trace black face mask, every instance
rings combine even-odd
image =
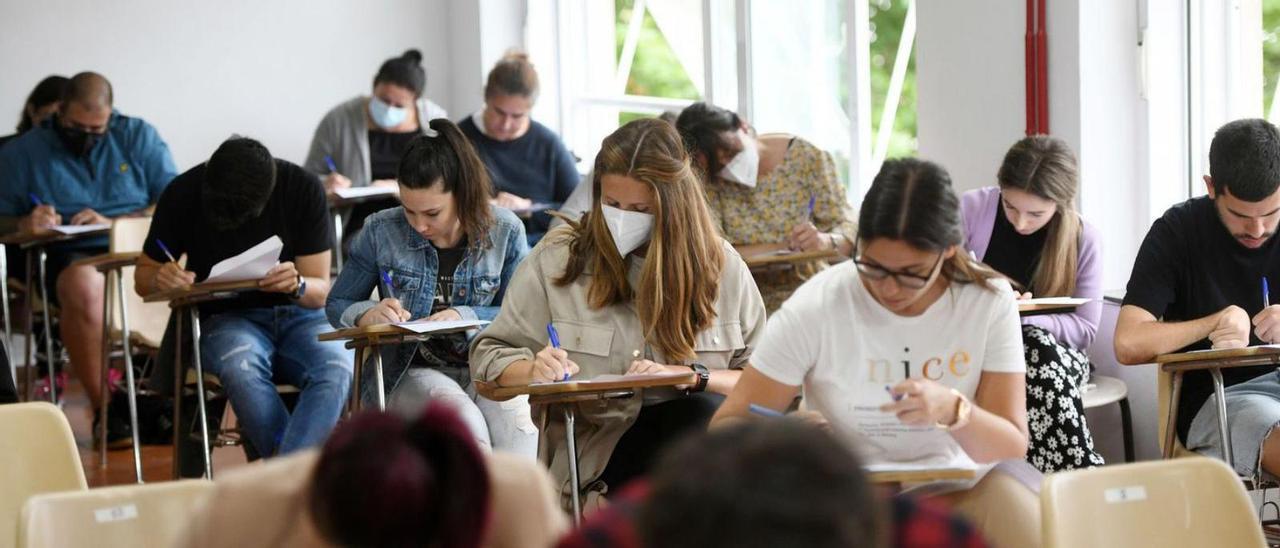
[[[76,155],[83,157],[87,157],[98,143],[104,138],[104,134],[94,133],[84,131],[77,128],[69,128],[57,123],[55,125],[59,138],[68,151]]]

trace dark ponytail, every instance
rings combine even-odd
[[[489,521],[491,488],[485,460],[471,433],[452,408],[438,403],[428,404],[419,417],[409,422],[393,414],[374,411],[363,412],[338,425],[324,446],[314,471],[308,497],[311,513],[318,531],[332,543],[345,546],[419,546],[480,547]]]
[[[704,102],[698,102],[690,105],[680,112],[675,123],[691,159],[701,155],[705,160],[703,180],[708,181],[715,179],[723,167],[716,152],[728,150],[731,146],[722,135],[724,132],[737,130],[742,127],[742,120],[735,112]]]
[[[423,96],[426,84],[426,74],[421,64],[423,57],[420,51],[414,49],[410,49],[400,56],[389,59],[382,64],[374,78],[373,85],[376,86],[381,83],[389,83],[410,90],[417,99]]]
[[[489,244],[487,235],[494,218],[488,202],[492,196],[491,185],[487,171],[471,143],[454,123],[446,119],[440,118],[429,122],[428,127],[435,132],[435,136],[422,135],[411,141],[400,161],[397,178],[400,184],[409,189],[424,189],[443,183],[443,190],[453,195],[462,227],[472,245],[484,247]]]
[[[874,179],[861,207],[858,226],[858,237],[862,245],[877,238],[900,240],[919,250],[940,253],[963,244],[964,238],[958,198],[953,190],[949,175],[942,167],[932,162],[911,158],[887,160]],[[949,281],[960,283],[979,283],[991,289],[989,280],[998,277],[996,273],[973,260],[963,249],[957,249],[957,253],[943,264],[942,273]]]
[[[34,121],[27,111],[28,107],[39,109],[60,101],[65,89],[71,81],[67,77],[52,75],[40,81],[29,95],[20,115],[20,121],[16,129],[19,134],[24,133],[35,127]]]

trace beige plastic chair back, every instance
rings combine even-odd
[[[86,490],[87,486],[79,454],[69,423],[61,410],[46,401],[16,404],[0,405],[0,548],[12,546],[15,540],[20,511],[27,500],[34,495],[61,491]]]
[[[158,546],[170,546],[178,539],[189,522],[194,509],[213,490],[213,483],[206,480],[185,480],[172,482],[102,488],[79,492],[49,494],[32,497],[23,509],[18,538],[18,546],[24,548],[48,548],[78,546],[92,546],[96,548]]]
[[[1159,546],[1163,548],[1216,546],[1246,547],[1266,545],[1254,508],[1239,478],[1223,462],[1203,457],[1187,458],[1110,466],[1054,474],[1046,477],[1041,492],[1042,527],[1045,547],[1087,547],[1096,548],[1144,546]]]
[[[147,303],[133,290],[134,282],[134,267],[127,267],[121,270],[125,287],[125,296],[130,314],[130,329],[133,334],[133,339],[153,348],[158,348],[168,322],[170,311],[166,302]],[[130,217],[117,219],[113,222],[110,234],[110,252],[115,253],[141,251],[149,231],[151,217]],[[119,319],[120,310],[116,307],[112,312],[116,320],[115,326],[120,326]],[[113,286],[110,294],[115,292]]]

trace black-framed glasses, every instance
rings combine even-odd
[[[863,261],[860,254],[853,259],[860,274],[868,279],[878,281],[892,277],[899,287],[910,289],[920,289],[925,287],[933,277],[935,272],[942,261],[944,253],[939,253],[938,258],[929,270],[929,274],[924,276],[904,271],[896,271],[887,269],[879,265]]]

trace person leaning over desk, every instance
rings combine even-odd
[[[686,393],[667,389],[648,390],[627,399],[573,403],[580,418],[577,431],[581,485],[570,487],[563,418],[550,413],[540,449],[568,505],[570,489],[586,490],[586,508],[598,502],[598,497],[643,472],[666,442],[687,430],[702,428],[736,382],[766,321],[762,301],[744,262],[716,230],[676,131],[668,123],[653,118],[632,121],[604,139],[594,167],[593,194],[601,198],[582,219],[551,231],[516,271],[498,316],[472,343],[471,364],[474,378],[510,387],[567,378],[590,379],[600,374],[699,373],[699,382]],[[549,344],[549,323],[558,332],[562,349]],[[547,408],[535,406],[535,414],[547,414]]]
[[[1280,243],[1273,237],[1280,222],[1280,130],[1262,119],[1243,119],[1224,124],[1215,134],[1209,150],[1210,174],[1204,177],[1207,194],[1175,205],[1154,222],[1139,249],[1116,325],[1115,350],[1119,362],[1132,365],[1149,362],[1162,354],[1211,348],[1232,348],[1280,342],[1280,308],[1265,290],[1267,279],[1280,282]],[[1280,420],[1280,374],[1273,365],[1223,369],[1225,400],[1236,472],[1250,478],[1280,476],[1280,436],[1273,435]],[[1223,459],[1210,372],[1190,371],[1184,373],[1176,429],[1186,449]]]
[[[804,407],[855,448],[869,466],[910,464],[935,468],[975,468],[979,479],[972,485],[956,485],[940,498],[972,521],[996,546],[1039,546],[1040,537],[1038,496],[1011,475],[991,467],[999,461],[1024,459],[1028,446],[1025,394],[1025,370],[1017,309],[1009,284],[995,272],[977,263],[965,252],[958,203],[947,173],[939,165],[915,159],[887,160],[866,195],[859,216],[855,260],[828,268],[806,282],[770,319],[750,365],[713,420],[713,427],[749,416],[751,404],[782,412],[803,389]]]
[[[411,142],[399,168],[400,206],[370,216],[365,230],[354,240],[349,261],[335,282],[325,307],[329,320],[335,328],[395,323],[412,319],[443,320],[492,320],[498,313],[514,271],[528,253],[523,224],[512,212],[490,204],[490,184],[483,165],[458,126],[445,119],[431,120],[427,133]],[[387,391],[392,409],[417,409],[428,401],[444,401],[455,407],[481,447],[522,454],[532,460],[536,452],[537,432],[529,417],[527,397],[497,404],[475,394],[468,365],[468,334],[456,333],[436,336],[421,343],[385,348]],[[361,397],[366,401],[376,401],[373,367],[364,369]],[[369,299],[375,287],[382,299]]]

